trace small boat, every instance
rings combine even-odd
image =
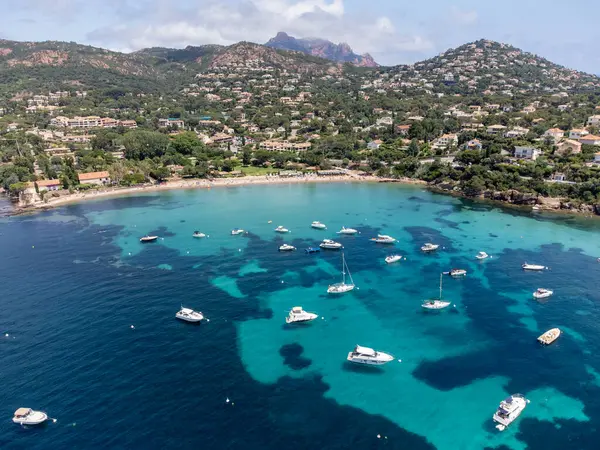
[[[546,267],[541,265],[529,264],[525,262],[522,266],[523,271],[524,270],[537,271],[542,271],[548,268]]]
[[[467,272],[466,270],[462,269],[453,269],[449,272],[447,272],[450,276],[455,277],[459,277],[466,276]]]
[[[337,234],[352,235],[353,235],[359,232],[358,231],[354,229],[350,228],[347,228],[343,226],[340,231],[337,232]]]
[[[438,310],[443,309],[449,306],[450,302],[442,300],[442,274],[440,274],[439,299],[430,299],[423,302],[421,306],[426,309],[433,310]]]
[[[498,409],[493,417],[494,422],[499,424],[495,427],[501,431],[505,430],[523,411],[529,402],[522,394],[514,394],[501,402]]]
[[[553,291],[551,290],[546,289],[542,288],[538,288],[533,294],[533,297],[537,299],[542,299],[547,298],[553,295]]]
[[[288,244],[284,244],[279,247],[279,251],[287,252],[291,251],[295,251],[296,249],[297,248],[293,246]]]
[[[231,235],[233,236],[236,235],[240,235],[246,232],[244,231],[246,230],[235,228],[231,231]]]
[[[382,244],[392,244],[396,242],[396,239],[390,236],[386,235],[379,235],[375,238],[371,238],[370,240],[377,243]]]
[[[280,233],[288,233],[289,231],[288,229],[282,226],[278,226],[274,231]]]
[[[430,243],[426,243],[421,247],[421,251],[426,252],[431,252],[436,251],[439,247],[439,245]]]
[[[23,425],[37,425],[45,422],[48,418],[47,414],[43,412],[39,411],[32,410],[31,408],[27,408],[21,407],[16,410],[13,417],[12,422]]]
[[[176,314],[176,318],[188,322],[197,323],[205,319],[201,312],[195,311],[189,308],[185,308],[182,306],[180,310]]]
[[[547,331],[541,335],[537,338],[538,342],[542,343],[543,344],[548,345],[554,342],[561,334],[561,330],[558,328],[554,328]]]
[[[305,249],[305,253],[309,254],[316,253],[320,252],[320,248],[316,247],[307,247],[309,248]]]
[[[347,265],[345,261],[345,257],[342,252],[342,269],[343,269],[342,273],[343,277],[341,283],[338,283],[328,286],[327,292],[331,294],[339,294],[348,292],[353,290],[355,287],[353,280]],[[350,280],[350,283],[346,284],[346,270]]]
[[[347,360],[352,363],[370,365],[382,365],[387,363],[395,359],[391,355],[381,352],[376,351],[371,348],[356,345],[353,351],[348,353]]]
[[[324,249],[340,249],[344,246],[342,244],[329,239],[325,239],[320,243],[320,247]]]
[[[194,231],[193,236],[195,238],[203,238],[207,236],[203,233],[199,231]]]
[[[475,257],[476,259],[481,260],[488,258],[489,256],[486,252],[480,251]]]
[[[403,256],[399,255],[390,255],[385,258],[385,262],[388,264],[394,263],[401,260]]]
[[[311,224],[311,227],[317,229],[325,229],[327,228],[326,225],[317,221],[313,221]]]
[[[286,318],[286,323],[290,324],[291,323],[295,323],[308,322],[315,319],[319,316],[313,313],[307,312],[302,309],[302,307],[297,306],[292,309],[289,314]]]
[[[139,239],[141,243],[147,243],[156,241],[158,238],[158,236],[154,236],[146,235]]]

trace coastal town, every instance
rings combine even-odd
[[[276,51],[256,44],[240,43],[215,53],[209,63],[194,69],[195,73],[161,89],[84,86],[80,83],[50,82],[61,89],[5,89],[0,100],[0,180],[3,190],[21,207],[49,205],[68,196],[81,198],[95,193],[153,186],[205,186],[207,182],[227,184],[248,182],[253,176],[274,179],[381,179],[425,182],[437,190],[548,209],[555,209],[600,214],[600,78],[555,65],[544,59],[501,43],[483,40],[467,44],[420,63],[391,67],[359,68],[316,59],[303,59],[295,52]],[[9,60],[14,67],[28,60]],[[2,58],[12,57],[7,47]]]

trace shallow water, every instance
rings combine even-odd
[[[505,449],[597,449],[600,414],[600,358],[598,351],[600,229],[595,221],[527,214],[437,195],[412,186],[350,184],[258,186],[189,191],[175,191],[83,203],[29,217],[5,219],[0,224],[0,268],[3,278],[0,318],[0,412],[0,448],[374,448]],[[341,280],[341,253],[332,250],[306,256],[302,249],[332,237],[343,243],[347,262],[358,289],[340,296],[327,296],[327,285]],[[490,419],[500,399],[519,391],[532,401],[517,422],[501,434]],[[356,343],[394,354],[395,360],[380,369],[349,366],[344,358]],[[439,273],[457,266],[469,270],[465,279],[444,278],[444,296],[453,306],[441,312],[423,311],[421,301],[438,294]],[[58,421],[35,429],[18,427],[9,421],[12,413],[19,405],[42,409]],[[291,306],[300,306],[321,316],[313,324],[286,326],[284,319]],[[197,326],[176,321],[173,316],[181,304],[201,310],[209,320]],[[534,338],[555,325],[565,332],[554,345],[542,349]],[[379,232],[398,238],[396,246],[377,245],[367,240]],[[554,289],[554,297],[537,303],[530,295],[538,286]],[[550,267],[542,273],[523,272],[519,267],[525,261]],[[440,251],[426,256],[418,250],[424,242],[440,243]],[[392,252],[404,255],[403,261],[387,266],[383,259]],[[359,229],[359,236],[337,236],[342,225]],[[155,244],[141,244],[138,238],[147,233],[161,236]],[[284,241],[298,247],[297,253],[279,253],[277,249]],[[480,263],[473,256],[482,249],[493,257]],[[309,228],[314,219],[327,224],[327,231]],[[249,231],[243,236],[229,235],[235,226]],[[272,232],[280,224],[292,231],[283,235]],[[194,229],[208,234],[206,239],[193,239]]]

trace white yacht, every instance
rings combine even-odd
[[[193,236],[195,238],[203,238],[207,236],[203,233],[199,231],[194,231]]]
[[[371,238],[370,240],[377,243],[384,244],[392,244],[396,242],[396,239],[390,236],[386,235],[379,235],[375,238]]]
[[[452,269],[449,273],[450,276],[455,277],[461,277],[466,276],[467,272],[466,270],[462,269]]]
[[[155,242],[158,238],[158,236],[154,236],[146,235],[139,239],[141,243]]]
[[[449,306],[450,302],[442,300],[442,274],[440,274],[439,299],[433,299],[427,300],[421,304],[424,309],[435,310],[443,309]]]
[[[322,223],[317,221],[313,221],[311,224],[311,227],[317,229],[325,229],[327,228],[325,224]]]
[[[340,243],[329,239],[325,239],[321,242],[320,247],[324,249],[340,249],[344,246]]]
[[[244,233],[245,231],[246,230],[235,228],[231,231],[231,235],[233,236],[236,235],[240,235]]]
[[[295,323],[308,322],[318,318],[318,315],[313,313],[307,312],[302,309],[302,307],[296,306],[298,307],[293,307],[289,314],[286,318],[286,323],[290,324],[291,323]]]
[[[493,417],[494,422],[497,422],[496,428],[501,431],[505,430],[522,412],[530,401],[520,394],[514,394],[501,402],[499,407]]]
[[[185,321],[195,323],[201,322],[204,318],[201,312],[195,311],[189,308],[185,308],[182,306],[180,310],[176,314],[176,318]]]
[[[431,252],[436,251],[439,247],[439,245],[431,243],[426,243],[421,247],[421,251],[426,252]]]
[[[373,350],[372,348],[364,347],[357,345],[354,350],[348,353],[347,361],[358,364],[375,365],[382,365],[387,363],[395,359],[391,355]]]
[[[341,283],[338,283],[328,286],[327,292],[331,294],[339,294],[348,292],[353,290],[355,287],[353,280],[347,265],[345,261],[345,257],[342,252],[342,270],[343,268],[342,275],[343,275]],[[351,283],[346,283],[346,273],[347,271]]]
[[[385,262],[388,264],[394,263],[399,261],[403,258],[402,257],[401,255],[390,255],[385,258]]]
[[[280,225],[273,231],[280,233],[288,233],[289,231],[288,229]]]
[[[279,251],[289,252],[290,251],[295,251],[296,249],[297,248],[293,246],[288,244],[284,244],[279,247]]]
[[[27,408],[21,407],[16,410],[14,414],[13,421],[15,423],[23,425],[37,425],[45,422],[48,418],[47,414],[43,412],[39,411],[32,410],[31,408]]]
[[[475,257],[476,259],[481,260],[487,259],[489,256],[486,252],[480,251]]]
[[[336,233],[338,234],[353,235],[359,232],[355,229],[349,228],[342,226],[341,230]]]
[[[538,288],[533,294],[533,297],[537,299],[542,299],[547,298],[553,295],[553,291],[551,290],[546,289],[542,288]]]
[[[542,265],[529,264],[526,262],[522,265],[522,269],[526,270],[535,271],[542,271],[546,269],[546,267]]]

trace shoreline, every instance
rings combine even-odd
[[[18,215],[41,211],[90,200],[99,200],[114,197],[134,195],[150,192],[157,192],[171,190],[211,189],[211,188],[266,185],[301,184],[351,182],[366,183],[393,183],[409,185],[427,185],[423,180],[382,178],[371,176],[364,176],[350,173],[346,175],[318,176],[290,177],[269,176],[264,175],[235,178],[195,179],[186,180],[182,179],[170,180],[160,184],[151,184],[128,187],[113,187],[102,190],[98,190],[74,193],[55,198],[51,198],[46,202],[42,201],[26,206],[14,206],[12,212],[8,215]]]

